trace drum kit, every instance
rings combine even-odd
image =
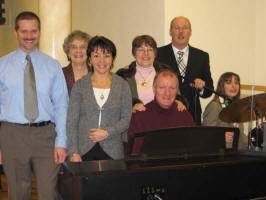
[[[246,122],[254,120],[256,120],[256,127],[249,132],[248,137],[248,145],[249,149],[251,149],[261,151],[261,150],[266,151],[266,142],[264,142],[263,141],[263,137],[264,127],[261,126],[263,125],[259,125],[259,119],[263,119],[266,115],[266,93],[262,93],[264,94],[259,94],[250,96],[239,100],[232,103],[221,111],[219,117],[222,121],[230,123],[235,123]],[[266,137],[265,140],[266,141]]]

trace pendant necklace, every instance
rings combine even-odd
[[[143,81],[142,83],[142,87],[143,85],[145,87],[147,84],[147,82]]]
[[[144,87],[146,87],[148,83],[148,82],[140,72],[138,70],[138,72],[140,75],[142,79],[141,85]],[[148,75],[147,80],[149,76],[150,75]]]

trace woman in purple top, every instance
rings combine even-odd
[[[63,70],[67,84],[68,90],[69,96],[71,92],[71,90],[75,82],[80,79],[84,76],[87,75],[90,70],[88,65],[87,52],[88,43],[91,37],[86,33],[78,30],[71,32],[66,38],[65,38],[63,46],[64,51],[66,54],[70,62],[68,66],[64,67]]]

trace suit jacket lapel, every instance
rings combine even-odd
[[[171,65],[173,69],[175,69],[179,76],[180,74],[180,72],[178,66],[177,61],[175,57],[173,49],[171,44],[169,44],[167,50],[168,48],[169,53],[168,51],[168,55],[170,55],[169,57],[170,65]]]
[[[193,47],[192,49],[190,45],[189,47],[189,52],[187,65],[186,72],[186,76],[190,74],[191,73],[194,59],[194,52]]]

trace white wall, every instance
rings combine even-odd
[[[148,34],[155,38],[160,45],[164,40],[164,29],[162,28],[164,24],[164,0],[133,0],[135,1],[127,0],[91,0],[87,1],[81,0],[72,1],[72,30],[78,29],[86,31],[93,36],[96,35],[102,35],[112,40],[116,45],[118,54],[113,71],[116,71],[117,69],[129,64],[134,59],[131,54],[131,44],[134,37],[143,34]]]
[[[256,3],[256,15],[255,22],[252,22],[256,24],[255,30],[254,30],[256,34],[255,37],[255,60],[254,58],[255,66],[255,71],[254,78],[253,82],[257,85],[266,85],[266,77],[265,79],[266,73],[266,54],[265,50],[266,46],[266,11],[265,13],[266,7],[266,1],[264,0],[257,0]],[[247,24],[247,27],[250,27],[250,24]],[[250,40],[254,40],[251,37]]]

